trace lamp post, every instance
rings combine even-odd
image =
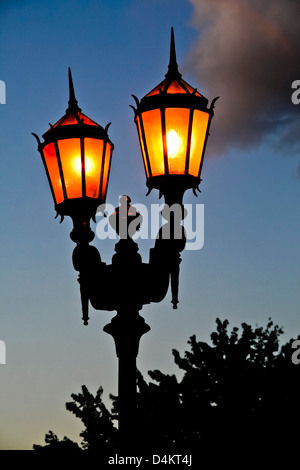
[[[148,193],[155,187],[164,196],[165,204],[162,214],[166,222],[160,229],[154,246],[150,251],[149,263],[143,263],[136,243],[132,238],[142,219],[140,214],[132,207],[128,196],[121,196],[119,205],[108,220],[119,236],[111,264],[103,263],[98,249],[90,244],[95,235],[90,227],[90,220],[94,220],[98,205],[105,204],[112,153],[114,147],[108,136],[108,125],[104,128],[83,114],[77,103],[70,68],[69,73],[69,105],[64,116],[43,135],[44,143],[35,135],[48,179],[56,210],[62,221],[66,214],[73,219],[73,228],[70,237],[76,244],[73,254],[73,266],[79,273],[83,323],[87,326],[89,303],[97,310],[117,311],[116,316],[103,329],[114,338],[119,365],[118,380],[118,409],[120,444],[124,449],[128,449],[136,434],[136,358],[138,354],[140,337],[151,329],[139,313],[145,304],[163,301],[171,285],[173,308],[177,308],[178,296],[180,253],[184,250],[186,239],[181,223],[184,217],[183,198],[184,192],[190,188],[195,192],[199,185],[208,133],[213,113],[215,98],[208,109],[208,100],[183,80],[177,66],[173,28],[172,27],[169,67],[165,79],[140,101],[135,96],[134,118],[137,128],[146,174]],[[181,209],[179,217],[175,217],[174,204]]]

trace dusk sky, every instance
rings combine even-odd
[[[0,236],[1,284],[0,340],[6,344],[6,364],[0,364],[0,450],[30,450],[34,444],[42,444],[46,433],[51,429],[62,439],[65,435],[77,441],[83,424],[65,409],[65,403],[85,384],[93,393],[102,385],[106,404],[110,406],[109,393],[117,395],[117,361],[113,339],[102,330],[115,314],[90,309],[90,324],[83,327],[77,274],[72,265],[72,252],[75,246],[69,236],[73,224],[67,217],[61,225],[55,217],[54,205],[33,132],[40,136],[64,115],[68,102],[68,66],[72,69],[76,97],[83,113],[103,126],[110,122],[109,135],[115,146],[106,201],[116,207],[120,195],[129,194],[133,203],[148,205],[161,203],[155,190],[147,197],[143,164],[131,105],[135,104],[131,94],[141,98],[163,80],[168,66],[171,27],[174,27],[178,66],[183,78],[211,101],[218,95],[202,175],[201,192],[197,199],[190,190],[183,199],[186,204],[204,204],[204,247],[198,250],[186,250],[182,255],[178,311],[172,309],[170,292],[162,303],[145,306],[141,313],[152,330],[141,339],[138,367],[148,380],[147,371],[157,369],[180,376],[171,352],[174,347],[183,353],[192,334],[199,340],[209,341],[217,318],[230,320],[230,328],[244,323],[265,326],[269,318],[284,328],[283,342],[300,334],[300,257],[299,242],[300,220],[300,106],[292,103],[292,82],[300,79],[300,4],[292,0],[223,0],[51,0],[0,0],[0,78],[6,85],[5,101],[2,86],[0,97],[0,151],[1,225]],[[96,236],[93,244],[99,249],[103,261],[110,263],[116,240],[101,240]],[[146,263],[154,240],[138,240],[140,253]]]

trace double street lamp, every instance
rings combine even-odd
[[[73,264],[79,275],[83,322],[87,326],[89,318],[88,308],[90,303],[97,310],[117,311],[116,315],[103,330],[114,337],[119,366],[118,388],[119,424],[119,433],[124,446],[128,445],[128,439],[132,440],[136,421],[136,360],[141,336],[151,329],[138,313],[145,304],[163,301],[171,284],[173,308],[177,309],[180,255],[185,246],[185,232],[181,223],[184,217],[183,196],[187,189],[197,190],[201,181],[201,173],[209,130],[216,98],[211,103],[210,108],[206,98],[182,79],[177,67],[173,27],[172,27],[169,68],[163,81],[139,101],[135,96],[134,118],[137,128],[145,170],[148,193],[154,188],[159,189],[159,195],[164,197],[165,204],[162,214],[166,222],[159,230],[154,247],[150,251],[149,263],[143,263],[136,242],[131,238],[142,222],[142,217],[131,204],[128,196],[121,196],[119,205],[108,220],[119,236],[111,264],[104,263],[98,250],[89,243],[95,238],[90,226],[91,218],[94,222],[98,206],[105,204],[109,178],[112,154],[114,146],[108,135],[109,124],[104,128],[81,112],[75,96],[71,72],[69,68],[69,103],[64,116],[43,135],[43,143],[35,133],[53,198],[55,208],[62,221],[65,215],[72,217],[73,227],[70,237],[76,244],[73,254]],[[178,218],[174,206],[180,209]]]

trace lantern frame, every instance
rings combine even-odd
[[[108,184],[110,174],[111,160],[114,146],[108,135],[108,129],[111,123],[108,123],[104,128],[81,112],[81,110],[78,106],[75,96],[71,71],[69,67],[68,73],[69,77],[69,105],[64,116],[54,125],[49,123],[50,129],[42,136],[44,140],[41,144],[39,137],[33,133],[38,142],[38,149],[41,155],[57,214],[61,216],[61,222],[65,215],[71,216],[75,224],[75,220],[79,220],[83,221],[91,219],[95,220],[95,216],[98,206],[105,203]],[[70,197],[68,194],[66,177],[64,169],[62,164],[61,151],[58,143],[70,139],[78,139],[80,150],[78,157],[79,161],[79,180],[81,180],[81,196],[77,197]],[[97,156],[101,162],[101,166],[99,174],[98,188],[96,196],[92,197],[87,194],[87,189],[88,177],[86,169],[86,164],[85,139],[93,139],[103,143],[101,155]],[[54,145],[55,155],[57,165],[59,173],[59,185],[61,185],[61,189],[63,200],[58,203],[58,197],[48,166],[45,155],[45,147],[51,143]],[[72,124],[62,124],[69,120]]]
[[[164,80],[140,100],[134,95],[132,95],[136,103],[136,108],[131,106],[134,111],[134,120],[137,128],[146,176],[146,184],[148,188],[148,195],[154,187],[160,191],[160,198],[163,193],[169,204],[177,202],[182,203],[182,198],[186,189],[192,188],[195,195],[201,181],[201,174],[211,121],[214,114],[214,105],[219,96],[212,100],[210,107],[208,107],[208,99],[199,93],[196,88],[191,87],[188,83],[183,80],[177,66],[174,35],[174,31],[172,27],[171,31],[170,60],[167,73]],[[169,172],[169,154],[167,142],[166,117],[166,110],[175,108],[188,110],[188,126],[186,130],[187,139],[186,144],[185,160],[182,165],[185,171],[178,174]],[[159,110],[160,122],[156,124],[159,129],[159,134],[157,138],[162,145],[164,169],[161,175],[153,175],[152,166],[144,124],[143,113],[154,110]],[[202,146],[199,150],[199,168],[196,175],[189,171],[195,111],[207,114],[207,124]],[[174,92],[174,85],[172,91],[168,93],[168,89],[175,82],[180,91],[178,93]]]

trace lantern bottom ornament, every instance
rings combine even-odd
[[[201,182],[201,178],[199,178],[189,175],[163,175],[150,178],[145,182],[148,188],[147,196],[153,189],[159,189],[159,199],[164,195],[164,200],[167,205],[171,206],[174,204],[178,204],[183,205],[183,198],[184,194],[187,189],[192,189],[196,197],[197,195],[196,190],[200,192],[199,186]]]

